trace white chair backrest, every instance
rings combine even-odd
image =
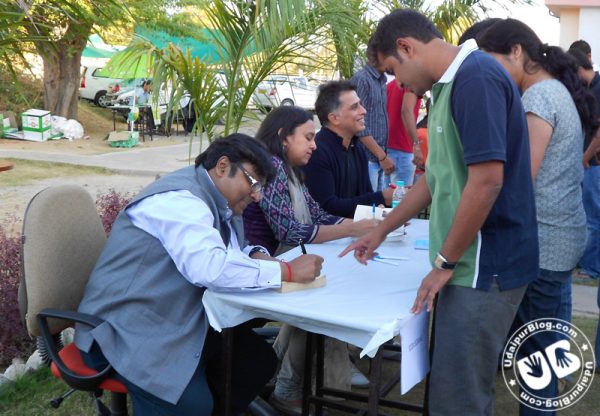
[[[92,197],[84,188],[74,185],[48,187],[32,198],[26,210],[23,225],[22,256],[23,273],[20,290],[20,302],[26,301],[26,305],[20,305],[29,333],[34,336],[40,335],[36,316],[41,309],[48,308],[76,311],[82,298],[85,286],[106,241],[106,236]],[[50,330],[54,334],[71,325],[70,322],[50,320]]]

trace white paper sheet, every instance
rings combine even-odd
[[[400,330],[402,354],[401,373],[401,381],[400,386],[402,396],[424,379],[430,368],[428,348],[429,344],[428,336],[429,332],[429,314],[426,310],[422,310],[418,315],[414,315],[410,318],[403,320]]]

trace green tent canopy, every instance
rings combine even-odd
[[[146,39],[160,49],[167,47],[170,42],[183,51],[189,50],[192,56],[209,62],[216,63],[220,61],[220,56],[217,50],[218,46],[211,42],[211,36],[208,29],[201,29],[200,36],[207,40],[203,43],[197,39],[189,37],[178,37],[169,35],[165,32],[153,30],[143,27],[136,27],[136,34]],[[99,75],[114,78],[128,79],[149,77],[151,70],[148,55],[133,54],[126,49],[115,54],[103,69],[99,73]]]
[[[101,58],[108,59],[112,57],[123,48],[110,45],[107,44],[96,34],[89,36],[86,46],[83,51],[82,56],[89,58]]]
[[[83,57],[92,58],[111,58],[116,52],[117,51],[112,52],[107,50],[98,48],[90,45],[89,45],[84,48],[82,55]]]

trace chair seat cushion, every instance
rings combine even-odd
[[[89,376],[97,374],[99,372],[85,365],[79,350],[73,342],[62,349],[59,353],[59,355],[67,367],[77,374],[84,376]],[[127,389],[125,385],[116,379],[108,377],[99,386],[100,389],[118,393],[127,393]],[[52,374],[57,378],[62,378],[58,369],[54,362],[51,365]]]

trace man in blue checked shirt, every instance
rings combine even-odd
[[[356,73],[350,80],[356,85],[356,90],[362,105],[367,111],[365,118],[365,129],[357,134],[362,145],[367,151],[370,180],[374,191],[381,191],[386,188],[389,182],[389,175],[395,171],[395,165],[392,159],[388,157],[386,152],[388,140],[387,92],[387,78],[383,69],[378,62],[370,42],[367,49],[367,57],[368,61],[363,68]]]

